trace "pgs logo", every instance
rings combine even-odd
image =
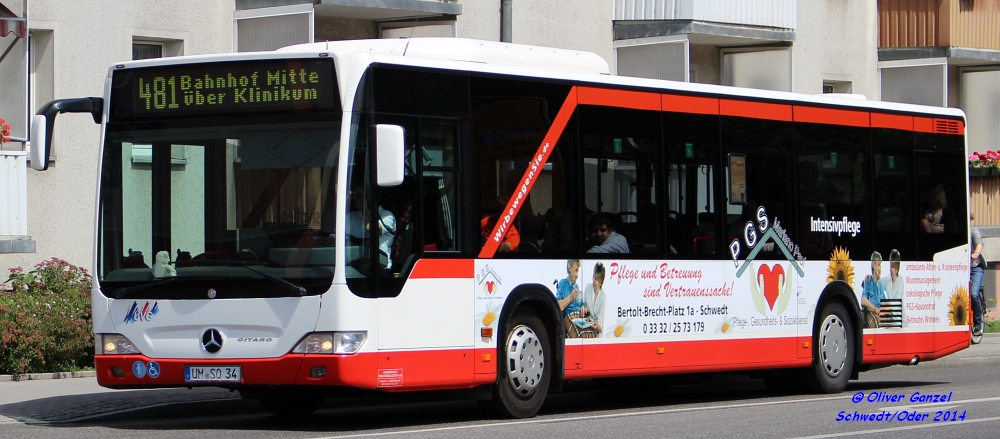
[[[782,264],[778,263],[771,266],[762,263],[756,271],[756,275],[751,285],[751,294],[756,309],[763,315],[767,315],[769,310],[779,315],[784,312],[792,295],[792,283],[789,279]]]
[[[126,314],[123,321],[126,324],[130,324],[139,321],[150,321],[158,312],[158,302],[154,302],[151,306],[148,300],[141,309],[138,306],[137,302],[134,301],[132,306]]]
[[[485,265],[476,276],[477,281],[481,286],[483,292],[487,296],[491,297],[496,295],[502,283],[502,280],[496,271],[488,265]]]
[[[743,240],[735,239],[729,244],[729,250],[737,269],[737,277],[741,277],[748,268],[755,274],[751,285],[751,294],[756,308],[763,316],[773,312],[779,315],[785,311],[792,293],[791,281],[789,276],[793,270],[801,277],[805,274],[799,262],[805,259],[801,254],[798,246],[793,243],[777,219],[771,220],[767,215],[764,206],[759,206],[756,212],[755,221],[748,221],[743,228]],[[753,261],[761,251],[780,251],[790,263],[760,264],[755,271]],[[744,261],[739,261],[744,244],[749,251]]]

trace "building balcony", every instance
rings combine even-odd
[[[692,44],[709,44],[713,45],[746,44],[773,42],[786,42],[794,40],[794,31],[796,27],[797,0],[614,0],[615,40],[619,40],[677,35],[686,35]]]
[[[1000,5],[993,1],[955,0],[880,0],[878,4],[880,61],[888,61],[927,58],[948,58],[950,65],[969,65],[1000,61]]]

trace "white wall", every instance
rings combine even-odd
[[[29,4],[29,28],[52,29],[54,38],[55,98],[102,96],[107,70],[114,62],[131,59],[131,43],[134,36],[182,40],[184,55],[233,52],[233,14],[236,3],[232,0],[134,0],[114,2],[94,0],[31,0]],[[28,171],[28,232],[36,242],[36,254],[0,254],[0,274],[15,266],[32,267],[37,263],[51,257],[58,257],[90,269],[92,263],[95,207],[100,129],[87,114],[63,114],[57,120],[53,147],[59,159],[45,172]]]
[[[613,0],[512,0],[512,43],[544,46],[593,52],[604,58],[609,66],[613,65]],[[463,11],[457,20],[457,37],[500,41],[501,17],[500,12],[501,0],[467,0],[461,2]]]
[[[877,49],[878,30],[876,2],[869,0],[798,0],[796,39],[792,47],[792,91],[813,94],[822,93],[823,80],[848,81],[852,82],[852,93],[863,94],[870,100],[878,100]]]

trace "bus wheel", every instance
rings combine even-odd
[[[293,397],[270,396],[258,398],[258,401],[264,410],[274,415],[282,417],[302,417],[311,415],[321,407],[325,402],[326,397],[311,395],[297,395]]]
[[[837,303],[829,303],[823,309],[815,338],[815,345],[813,364],[807,376],[807,386],[820,393],[839,393],[844,389],[851,376],[855,357],[855,337],[854,330],[845,308]]]
[[[510,328],[498,352],[499,369],[497,382],[494,386],[492,400],[487,408],[494,414],[502,417],[523,418],[534,416],[541,407],[547,394],[551,373],[551,365],[547,362],[551,359],[551,354],[547,331],[539,318],[532,312],[518,311],[505,327]]]

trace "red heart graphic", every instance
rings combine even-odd
[[[495,286],[495,282],[493,281],[487,281],[486,284],[486,289],[488,294],[493,294]]]
[[[784,279],[785,275],[783,268],[780,264],[774,265],[773,269],[762,263],[757,272],[758,285],[763,285],[763,293],[770,309],[772,310],[775,302],[780,292],[779,278]]]

